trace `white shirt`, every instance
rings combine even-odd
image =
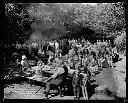
[[[48,44],[53,47],[55,45],[53,44],[55,43],[51,42]]]
[[[36,76],[37,75],[42,75],[41,72],[41,67],[39,66],[35,66],[31,68],[35,71]]]
[[[24,65],[24,61],[22,59],[21,61],[21,65]]]
[[[25,67],[29,67],[28,61],[21,60],[21,65]]]
[[[32,78],[31,76],[31,79],[34,79],[38,81],[41,81],[43,78],[41,68],[43,68],[39,66],[35,66],[33,67],[32,68],[34,72],[35,70],[35,74]]]
[[[59,43],[56,42],[55,44],[55,48],[58,49],[59,47]]]

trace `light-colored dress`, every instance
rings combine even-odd
[[[35,66],[31,68],[34,70],[35,74],[33,77],[33,79],[38,81],[42,81],[43,78],[41,68],[40,66]]]

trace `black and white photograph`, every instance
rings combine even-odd
[[[21,99],[60,100],[90,101],[93,100],[107,100],[126,101],[126,25],[125,8],[126,2],[114,2],[112,3],[4,3],[5,11],[4,18],[5,32],[2,38],[1,44],[3,47],[3,64],[4,92],[3,101],[9,99]]]

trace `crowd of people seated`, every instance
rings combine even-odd
[[[82,39],[83,40],[79,40],[71,39],[73,40],[63,39],[65,40],[61,40],[57,41],[58,40],[51,41],[47,41],[47,42],[42,44],[42,45],[35,46],[36,49],[31,49],[31,51],[36,52],[38,55],[36,59],[38,61],[34,64],[38,66],[31,66],[27,58],[29,58],[25,55],[22,55],[22,58],[21,63],[23,71],[28,71],[33,72],[36,74],[31,78],[37,78],[39,79],[43,77],[41,76],[46,76],[45,73],[50,70],[52,71],[51,73],[52,75],[47,78],[44,82],[46,83],[46,88],[44,94],[45,92],[47,98],[52,85],[60,85],[63,80],[67,75],[68,74],[70,74],[72,78],[72,82],[74,97],[75,98],[79,99],[80,97],[80,88],[82,88],[82,93],[85,99],[88,99],[86,87],[86,83],[89,82],[90,77],[95,76],[99,71],[100,73],[100,69],[104,68],[103,62],[104,63],[105,62],[109,64],[107,65],[113,68],[113,63],[117,62],[118,60],[119,55],[116,49],[112,47],[110,40],[106,40],[100,41],[102,40],[96,40],[98,41],[94,43],[90,43],[88,40]],[[43,56],[47,57],[47,58],[44,62]]]

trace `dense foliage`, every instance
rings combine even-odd
[[[39,35],[39,38],[44,38],[49,37],[47,38],[51,39],[54,37],[58,38],[57,37],[64,34],[79,35],[80,37],[80,34],[86,36],[86,35],[94,37],[102,37],[100,38],[107,37],[113,37],[113,34],[117,31],[121,31],[122,29],[126,27],[125,18],[125,12],[124,3],[120,2],[118,3],[105,3],[107,4],[102,3],[98,3],[95,5],[84,5],[81,3],[6,3],[5,6],[5,23],[7,30],[7,34],[5,40],[10,42],[15,41],[23,41],[27,39],[29,39],[31,34],[35,35]],[[9,41],[7,38],[9,37],[13,38]],[[115,38],[118,34],[118,33],[114,36]],[[89,33],[90,31],[94,31],[94,32]],[[87,32],[87,29],[91,30]]]
[[[123,31],[119,33],[121,34],[117,36],[114,42],[116,45],[118,51],[124,53],[126,56],[126,33],[127,32]]]
[[[84,5],[80,3],[27,3],[5,3],[5,34],[3,34],[3,42],[0,43],[3,44],[13,44],[17,42],[22,43],[23,43],[29,39],[34,39],[41,40],[57,38],[61,36],[66,35],[71,37],[75,36],[76,38],[79,37],[84,37],[88,39],[90,39],[97,40],[94,38],[116,38],[115,42],[117,49],[119,52],[126,51],[126,33],[124,28],[126,28],[125,13],[124,3],[119,2],[121,3],[108,3],[106,4],[98,3],[95,5]],[[4,52],[4,64],[9,65],[9,61],[12,59],[10,53],[16,51],[15,48],[6,48]],[[120,32],[121,31],[121,33],[117,33]]]

